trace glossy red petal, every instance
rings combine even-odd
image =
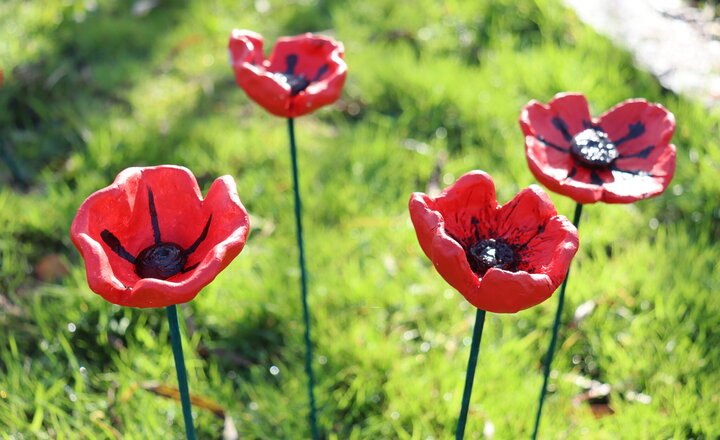
[[[501,206],[496,215],[494,229],[499,237],[504,238],[511,243],[518,244],[526,243],[543,229],[546,221],[557,214],[555,207],[545,192],[538,185],[532,185],[520,191],[510,202]]]
[[[637,155],[633,156],[622,156],[615,161],[614,168],[623,170],[642,171],[652,175],[670,175],[674,174],[674,168],[676,152],[676,147],[672,144],[666,144],[664,145],[651,145],[647,147],[642,152],[642,157]],[[671,170],[668,167],[671,162],[673,166]]]
[[[264,62],[263,45],[263,39],[260,34],[247,30],[242,30],[234,29],[231,33],[228,46],[230,57],[230,61],[233,68],[241,68],[243,63],[248,63],[260,65]]]
[[[551,148],[534,136],[526,136],[525,140],[526,146],[526,156],[531,167],[535,167],[547,179],[560,181],[566,179],[570,175],[575,164],[575,160],[569,152],[558,151],[557,149]]]
[[[504,270],[493,268],[486,273],[479,288],[474,292],[470,292],[466,297],[471,304],[481,309],[495,313],[514,313],[534,306],[549,298],[557,287],[546,274],[532,274],[525,272],[509,272]]]
[[[211,188],[206,199],[202,199],[197,183],[189,170],[180,167],[160,166],[145,168],[131,168],[120,173],[112,185],[93,194],[81,205],[71,228],[71,237],[85,259],[88,282],[92,290],[115,304],[136,307],[160,307],[189,301],[223,269],[243,249],[249,226],[247,214],[238,197],[233,179],[228,176],[217,179]],[[188,257],[187,267],[198,264],[193,270],[175,275],[167,280],[141,279],[135,272],[135,265],[120,257],[105,243],[100,234],[105,230],[115,235],[123,247],[133,256],[155,242],[149,211],[148,189],[152,190],[162,242],[174,242],[186,250],[195,243],[212,216],[207,236]]]
[[[649,146],[667,146],[674,133],[676,125],[674,115],[660,104],[650,103],[643,99],[629,99],[615,106],[598,118],[598,124],[608,135],[613,142],[623,139],[628,133],[630,124],[642,123],[644,130],[642,135],[621,143],[617,148],[621,156],[630,156],[640,153]]]
[[[132,288],[125,285],[114,276],[114,269],[123,270],[118,268],[117,263],[123,260],[118,257],[116,260],[113,256],[109,256],[101,243],[93,239],[87,234],[81,231],[84,213],[79,211],[71,230],[71,236],[73,242],[85,261],[87,278],[90,289],[97,293],[110,302],[116,304],[125,305],[125,301],[132,292]],[[109,260],[115,260],[116,264],[111,264]]]
[[[288,55],[296,55],[297,61],[293,73],[297,75],[303,75],[307,78],[315,78],[322,67],[326,65],[329,69],[332,64],[345,64],[341,57],[344,51],[343,44],[331,38],[308,33],[291,37],[282,37],[278,39],[269,58],[269,63],[268,71],[286,73],[288,68],[286,61]],[[325,73],[320,79],[330,75]]]
[[[292,106],[291,88],[286,82],[278,80],[273,74],[260,67],[245,63],[242,67],[234,70],[237,83],[251,99],[260,105],[273,115],[283,117],[294,117]]]
[[[635,174],[619,171],[613,171],[614,181],[603,186],[604,192],[602,200],[607,203],[630,203],[640,200],[657,196],[664,192],[672,179],[675,168],[675,157],[674,148],[668,151],[673,153],[661,162],[657,162],[653,168],[655,170],[652,175]],[[659,167],[661,163],[664,168]]]
[[[469,265],[463,248],[456,240],[449,236],[445,227],[445,219],[438,211],[430,207],[433,203],[433,199],[421,193],[414,193],[411,197],[409,204],[410,216],[414,226],[419,243],[424,252],[433,264],[439,274],[453,287],[466,297],[474,292],[479,288],[480,280],[472,271]]]
[[[532,100],[522,109],[519,121],[522,130],[526,137],[530,136],[535,138],[539,137],[565,150],[569,153],[569,144],[563,135],[561,131],[554,126],[552,121],[556,116],[550,107],[542,104],[538,101]]]
[[[235,29],[231,33],[228,45],[231,63],[238,86],[242,88],[250,98],[259,104],[272,114],[283,117],[290,117],[291,97],[291,88],[286,82],[278,79],[267,67],[270,63],[265,60],[262,49],[263,43],[262,36],[252,31]]]
[[[589,183],[591,171],[575,163],[575,159],[569,154],[565,154],[547,146],[534,137],[526,136],[526,156],[530,170],[537,180],[551,191],[570,197],[578,203],[594,203],[602,199],[603,190],[601,186]]]
[[[562,130],[558,128],[557,120],[561,121],[570,136],[580,133],[591,120],[587,101],[584,95],[575,93],[561,93],[554,96],[548,104],[544,105],[534,100],[530,101],[521,111],[520,124],[524,134],[542,138],[549,141],[558,146],[565,148],[569,147],[569,142],[565,137]]]
[[[543,231],[532,238],[528,243],[523,255],[523,269],[535,273],[543,273],[549,276],[554,286],[558,286],[564,279],[570,264],[579,247],[578,229],[565,217],[557,215],[545,221]]]
[[[436,197],[432,199],[431,209],[438,211],[444,217],[444,226],[448,233],[460,240],[474,234],[474,228],[469,221],[474,218],[479,222],[479,228],[483,230],[490,230],[494,225],[494,213],[498,206],[494,184],[490,176],[486,173],[477,170],[466,173],[450,186],[445,189]]]
[[[563,120],[567,124],[569,133],[572,135],[579,133],[586,128],[586,123],[591,122],[591,117],[587,100],[583,94],[568,92],[564,92],[555,95],[548,104],[553,113]]]

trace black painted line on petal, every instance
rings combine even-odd
[[[111,249],[115,253],[122,258],[134,264],[136,263],[136,258],[125,249],[122,245],[117,237],[108,230],[107,229],[102,231],[100,235],[103,240]]]
[[[286,74],[289,74],[293,75],[298,61],[298,56],[294,54],[291,54],[286,56]]]
[[[595,185],[602,185],[605,183],[602,179],[597,173],[596,171],[591,171],[590,177],[591,179],[591,183]]]
[[[569,142],[572,140],[572,136],[569,132],[568,126],[567,125],[563,119],[559,117],[555,117],[551,121],[554,127],[559,130],[565,139],[565,140]]]
[[[473,217],[471,217],[471,224],[473,225],[474,229],[474,233],[475,239],[479,241],[480,239],[479,226],[478,228],[479,222],[479,221],[477,218]]]
[[[535,232],[525,243],[517,245],[517,247],[516,251],[522,251],[528,248],[530,241],[534,240],[539,234],[543,233],[545,229],[543,225],[538,225],[536,230]]]
[[[618,159],[637,158],[639,158],[646,159],[651,153],[655,148],[655,146],[654,145],[650,145],[641,151],[637,153],[628,155],[619,155]]]
[[[641,136],[645,133],[645,126],[640,120],[639,122],[633,123],[628,124],[628,134],[622,138],[613,142],[616,147],[627,141],[637,138]]]
[[[186,268],[182,269],[180,273],[184,274],[198,267],[199,263],[199,262],[195,264]]]
[[[185,251],[185,255],[187,256],[193,253],[202,242],[206,239],[212,219],[212,214],[211,214],[201,234],[195,242]]]
[[[311,82],[315,82],[319,80],[329,69],[329,66],[326,64],[324,64],[318,71],[316,75],[311,81]]]
[[[591,122],[592,121],[583,120],[582,123],[584,129],[588,129],[601,130],[600,126]]]
[[[570,150],[559,146],[546,140],[544,137],[540,136],[536,136],[537,139],[541,142],[547,146],[559,151],[570,154]]]
[[[154,201],[154,196],[152,190],[148,187],[148,199],[149,209],[153,231],[154,238],[155,244],[161,243],[161,236],[157,214],[156,207]]]

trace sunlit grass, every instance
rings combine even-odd
[[[464,2],[342,1],[268,2],[205,1],[159,2],[144,15],[133,15],[131,3],[111,0],[30,2],[10,0],[0,4],[0,58],[6,81],[0,91],[0,139],[29,182],[24,190],[4,164],[0,165],[0,325],[0,437],[6,439],[183,438],[181,406],[141,388],[148,381],[176,384],[164,310],[123,309],[106,302],[87,289],[83,264],[67,235],[75,210],[89,193],[109,184],[124,167],[172,163],[190,167],[206,190],[217,175],[234,175],[241,199],[251,214],[251,235],[243,253],[192,302],[180,309],[191,390],[221,404],[244,439],[308,438],[301,318],[285,121],[266,114],[238,89],[226,60],[227,37],[234,26],[264,33],[269,48],[278,36],[308,31],[325,32],[344,42],[350,73],[341,102],[297,121],[317,374],[320,424],[329,439],[450,439],[459,408],[474,310],[437,275],[419,248],[406,211],[410,192],[446,186],[469,169],[482,169],[494,176],[501,204],[534,180],[526,165],[517,117],[530,98],[545,102],[560,90],[585,92],[596,116],[623,99],[640,96],[663,104],[676,114],[677,174],[666,195],[629,206],[587,205],[580,228],[581,248],[573,264],[564,320],[569,323],[579,305],[592,300],[595,307],[586,319],[563,329],[541,430],[541,438],[708,439],[720,436],[720,303],[716,299],[719,266],[720,114],[667,92],[648,74],[634,68],[630,56],[584,26],[555,0]],[[542,377],[542,361],[556,304],[556,299],[515,315],[487,315],[466,438],[516,439],[529,436]],[[588,403],[577,399],[588,379],[610,384],[609,404],[615,414],[595,419]],[[223,420],[197,409],[198,438],[222,438]],[[573,202],[552,193],[560,213],[572,215]],[[38,264],[50,254],[62,269],[49,274]]]

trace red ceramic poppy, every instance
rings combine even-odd
[[[238,255],[244,246],[249,230],[248,214],[238,197],[234,180],[228,175],[215,180],[204,200],[193,174],[185,168],[170,165],[144,168],[128,168],[119,174],[113,184],[92,194],[79,208],[71,227],[71,238],[85,260],[88,283],[92,290],[114,304],[141,308],[162,307],[189,301]]]
[[[642,99],[630,99],[617,105],[595,120],[590,115],[586,98],[582,94],[568,93],[559,93],[546,106],[534,100],[524,107],[520,116],[520,125],[525,136],[526,154],[531,171],[540,182],[554,192],[570,197],[579,203],[592,203],[600,201],[608,203],[629,203],[658,195],[663,192],[671,180],[675,171],[676,147],[669,143],[675,129],[674,115],[659,104],[650,103]]]
[[[345,81],[347,68],[343,57],[344,49],[342,44],[330,38],[307,33],[299,36],[279,38],[269,58],[264,57],[262,36],[254,32],[236,29],[232,31],[229,42],[230,59],[237,83],[246,93],[252,99],[276,116],[294,118],[314,111],[320,107],[333,103],[339,98]]]
[[[493,181],[489,175],[481,171],[470,171],[435,197],[416,192],[411,196],[409,204],[410,215],[421,247],[442,277],[477,308],[494,313],[513,313],[533,306],[550,297],[566,276],[570,263],[578,248],[577,230],[567,218],[558,215],[546,193],[536,184],[524,189],[505,205],[498,205]]]

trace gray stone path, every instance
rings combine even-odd
[[[628,49],[633,55],[638,65],[654,74],[663,86],[675,92],[699,99],[708,106],[720,108],[720,22],[714,20],[709,10],[703,11],[689,7],[680,0],[564,0],[567,5],[575,10],[580,19],[611,39],[616,45]]]

